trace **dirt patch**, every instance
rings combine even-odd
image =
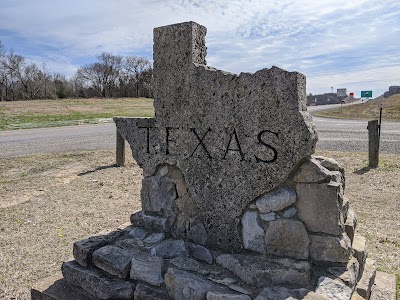
[[[72,258],[72,246],[73,242],[105,230],[112,230],[129,221],[130,214],[141,208],[139,199],[142,173],[137,164],[131,158],[130,151],[127,147],[127,166],[121,169],[114,165],[114,151],[97,151],[28,156],[15,158],[0,159],[0,243],[1,247],[0,266],[0,299],[30,299],[29,288],[33,283],[58,271],[62,262]],[[367,153],[318,152],[323,155],[337,159],[346,168],[346,196],[350,199],[352,208],[356,211],[358,219],[357,231],[369,240],[369,256],[375,259],[380,270],[396,274],[400,273],[400,239],[399,235],[400,223],[398,215],[400,203],[400,156],[390,155],[382,155],[380,169],[367,169]]]

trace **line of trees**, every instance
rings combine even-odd
[[[7,51],[0,40],[0,101],[7,101],[41,99],[72,98],[81,97],[81,98],[102,97],[152,97],[152,63],[147,59],[142,57],[114,55],[110,53],[104,52],[97,56],[97,62],[79,67],[74,76],[68,79],[65,75],[58,73],[52,73],[47,69],[45,64],[39,67],[37,64],[30,62],[20,55],[15,54],[13,50]]]

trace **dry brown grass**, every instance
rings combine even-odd
[[[400,121],[400,94],[397,94],[387,98],[383,98],[383,96],[377,98],[361,104],[348,104],[344,105],[340,108],[317,112],[313,113],[318,116],[335,118],[356,119],[379,119],[379,112],[381,105],[383,109],[382,116],[383,120]]]
[[[33,283],[58,271],[62,262],[72,257],[72,242],[107,229],[113,229],[129,220],[130,213],[140,208],[139,200],[141,176],[141,170],[132,159],[128,159],[127,168],[114,168],[114,155],[112,151],[95,151],[45,155],[38,155],[5,159],[0,159],[0,244],[1,248],[0,265],[0,298],[7,299],[29,299],[29,288]],[[318,152],[317,154],[335,158],[346,168],[346,194],[358,216],[358,232],[368,239],[371,258],[376,259],[379,270],[399,274],[400,221],[398,216],[400,201],[400,155],[381,155],[381,168],[375,169],[367,169],[367,153]]]
[[[90,99],[34,100],[24,101],[0,102],[0,130],[57,126],[87,123],[98,122],[98,119],[110,118],[114,116],[145,117],[154,117],[153,99],[143,98],[114,98],[110,99],[104,98],[92,98]]]

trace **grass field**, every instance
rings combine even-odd
[[[72,258],[72,242],[106,230],[111,230],[124,223],[129,222],[130,213],[140,208],[141,170],[133,159],[127,146],[127,163],[125,168],[115,167],[115,156],[113,151],[92,151],[37,155],[0,159],[0,299],[29,299],[29,287],[41,278],[47,277],[60,270],[61,262]],[[367,238],[369,247],[369,256],[376,260],[378,269],[384,271],[400,275],[400,243],[398,210],[400,201],[400,155],[381,155],[380,168],[368,169],[368,153],[348,153],[323,151],[316,154],[336,158],[346,169],[346,188],[345,193],[357,215],[357,232]]]
[[[103,99],[93,99],[74,99],[52,100],[38,100],[5,102],[0,102],[0,130],[22,129],[40,127],[47,127],[67,125],[72,125],[84,123],[96,123],[106,118],[111,118],[115,116],[138,117],[154,117],[153,99],[143,98],[125,98]]]
[[[317,112],[314,113],[315,115],[325,117],[336,118],[359,119],[379,119],[379,111],[382,103],[383,112],[382,115],[383,120],[387,120],[400,121],[400,93],[392,96],[385,99],[382,96],[364,103],[358,104],[345,104],[340,108]]]

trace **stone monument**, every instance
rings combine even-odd
[[[344,194],[345,186],[344,170],[332,159],[313,156],[317,137],[311,118],[306,109],[306,80],[304,75],[274,67],[251,73],[232,74],[206,66],[205,27],[192,22],[154,28],[154,96],[155,118],[114,118],[118,131],[130,144],[134,158],[143,170],[141,197],[142,210],[131,215],[131,226],[105,235],[92,237],[75,243],[73,248],[74,260],[63,264],[62,271],[64,278],[69,284],[96,299],[233,299],[347,299],[369,299],[375,272],[374,262],[366,258],[365,239],[355,234],[356,218]]]

